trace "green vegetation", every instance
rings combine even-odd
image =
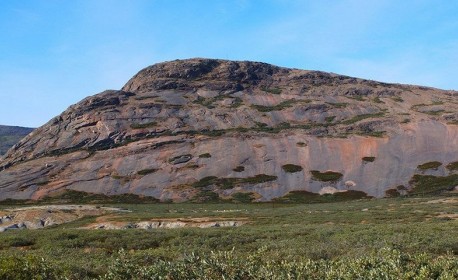
[[[371,156],[366,156],[368,157],[364,157],[363,156],[362,161],[367,162],[374,162],[376,158],[377,157]]]
[[[406,118],[402,120],[401,123],[404,124],[409,123],[411,120],[408,118]]]
[[[404,102],[404,100],[399,96],[394,96],[396,97],[392,97],[391,99],[396,102]]]
[[[458,185],[458,174],[455,174],[447,176],[441,176],[423,175],[415,174],[409,182],[413,187],[410,191],[410,194],[416,195],[421,194],[434,194],[441,193],[445,191],[451,191],[454,187]]]
[[[233,169],[233,171],[238,172],[242,172],[246,169],[245,168],[244,166],[237,166],[237,167]]]
[[[382,101],[378,96],[373,99],[373,101],[376,103],[383,104],[386,102]]]
[[[317,193],[314,193],[306,191],[297,191],[293,191],[289,192],[284,196],[274,200],[278,202],[289,203],[324,203],[331,202],[348,201],[352,200],[359,199],[369,198],[366,193],[360,191],[350,190],[343,192],[337,192],[333,194],[327,194],[321,195]]]
[[[159,201],[158,199],[151,197],[144,196],[140,196],[133,194],[126,194],[114,195],[108,196],[103,194],[89,193],[71,190],[66,190],[59,194],[49,197],[43,199],[38,201],[34,201],[33,203],[38,204],[63,203],[92,203],[90,204],[99,203],[155,203]],[[8,205],[8,200],[1,204]]]
[[[243,100],[241,98],[237,97],[235,97],[233,102],[230,106],[230,108],[237,108],[241,106],[242,104],[243,106]]]
[[[355,123],[365,119],[370,118],[383,117],[384,115],[384,113],[382,112],[378,113],[370,114],[364,114],[358,115],[352,118],[341,122],[343,124],[347,125]]]
[[[127,204],[116,205],[133,211],[116,214],[115,221],[138,221],[162,218],[167,219],[245,219],[249,222],[241,227],[219,228],[189,228],[145,230],[137,229],[115,230],[91,230],[75,229],[94,222],[96,217],[89,217],[70,223],[37,230],[7,231],[0,234],[0,279],[162,279],[290,279],[458,279],[458,244],[456,238],[457,220],[442,217],[440,213],[456,213],[456,203],[431,202],[447,198],[443,196],[429,197],[348,200],[337,202],[341,193],[320,196],[316,194],[291,192],[284,202],[243,204],[241,200],[251,198],[251,193],[242,194],[234,193],[231,199],[240,203],[220,203],[198,204],[185,203]],[[218,200],[217,194],[203,191],[199,197]],[[300,200],[300,197],[321,200],[328,203],[310,203],[309,199]]]
[[[435,115],[433,116],[439,115],[446,112],[444,111],[446,110],[436,110],[432,111],[424,111],[423,113],[430,115]]]
[[[347,98],[359,101],[366,101],[366,100],[363,96],[359,95],[356,95],[352,96],[344,96]]]
[[[336,108],[346,108],[348,104],[349,103],[342,102],[338,103],[340,102],[332,103],[328,102],[327,104],[328,104]]]
[[[215,108],[214,102],[225,99],[226,98],[233,98],[230,96],[225,94],[221,94],[211,98],[206,98],[199,96],[193,101],[194,104],[198,104],[207,107],[208,109],[212,109]],[[237,103],[237,107],[241,105],[242,100],[236,98],[235,102],[231,105],[234,105],[234,103]]]
[[[312,175],[312,179],[319,181],[328,182],[334,182],[340,180],[343,176],[343,174],[336,172],[330,171],[322,172],[315,170],[311,170],[313,171],[310,171]]]
[[[437,161],[431,161],[433,162],[428,162],[417,166],[418,169],[421,170],[436,169],[442,165],[442,163]]]
[[[292,164],[285,164],[287,165],[283,165],[282,168],[285,172],[290,173],[294,173],[302,171],[304,169],[301,166]]]
[[[359,135],[375,137],[381,137],[385,136],[386,132],[387,131],[370,131],[372,132],[356,133]]]
[[[332,123],[336,117],[337,116],[329,116],[325,118],[325,122],[330,123]]]
[[[276,105],[271,106],[255,105],[251,105],[251,107],[261,112],[279,111],[284,109],[289,108],[293,106],[293,104],[300,103],[307,103],[311,101],[299,100],[294,99],[290,99],[288,100],[282,101],[282,102]]]
[[[211,158],[211,154],[209,153],[202,153],[204,154],[200,154],[199,157],[200,158]]]
[[[27,128],[11,126],[6,126],[0,125],[0,157],[7,152],[7,150],[17,143],[24,137],[28,134],[34,130],[31,128]]]
[[[447,165],[446,168],[451,171],[455,171],[458,170],[458,161],[454,161],[456,162],[452,162]]]
[[[281,94],[282,90],[282,89],[274,87],[275,88],[261,87],[261,90],[272,94]]]
[[[232,194],[232,200],[235,202],[244,203],[248,203],[252,202],[255,198],[253,193],[251,192],[238,192]]]
[[[132,124],[129,126],[133,129],[142,129],[146,128],[155,127],[157,126],[157,122],[153,122],[155,121],[151,122],[143,123],[138,123]]]
[[[137,172],[137,174],[143,176],[148,174],[155,173],[157,170],[158,172],[158,169],[150,168],[148,169],[144,169]]]
[[[230,189],[240,184],[257,184],[276,180],[277,176],[268,175],[264,174],[259,174],[253,177],[241,178],[234,177],[228,178],[219,178],[215,176],[207,176],[192,184],[192,187],[197,188],[201,188],[209,186],[214,185],[222,189]]]

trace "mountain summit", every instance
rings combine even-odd
[[[260,201],[290,197],[294,194],[310,195],[336,193],[380,197],[418,191],[425,188],[423,179],[447,181],[431,191],[448,191],[458,184],[458,92],[440,90],[427,87],[384,83],[323,72],[284,68],[257,62],[204,59],[187,59],[156,64],[140,71],[120,90],[108,90],[84,99],[30,134],[9,150],[0,162],[0,199],[34,199],[61,194],[68,190],[114,195],[128,193],[175,201],[225,199],[244,196]]]

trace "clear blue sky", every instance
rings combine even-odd
[[[324,1],[252,0],[128,0],[5,0],[0,2],[0,124],[38,127],[83,98],[106,89],[118,89],[139,70],[154,63],[181,58],[201,57],[261,61],[287,67],[326,71],[382,81],[424,85],[447,89],[458,89],[458,1],[450,0],[328,0]]]

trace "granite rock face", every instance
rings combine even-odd
[[[190,59],[161,63],[143,69],[120,90],[109,90],[84,99],[30,134],[8,151],[0,161],[0,199],[37,199],[71,190],[112,195],[130,193],[177,201],[192,200],[205,200],[211,197],[229,198],[238,193],[250,193],[255,200],[268,200],[283,196],[294,189],[318,193],[331,189],[338,191],[362,191],[371,196],[384,197],[386,191],[400,185],[410,188],[409,182],[414,174],[447,175],[455,172],[444,167],[458,160],[458,92],[417,86],[383,83],[321,72],[283,68],[263,63],[230,61],[207,59]],[[419,170],[418,165],[433,161],[443,163],[440,167],[429,170]],[[332,178],[326,177],[327,172],[340,175]],[[302,167],[292,170],[286,165]]]

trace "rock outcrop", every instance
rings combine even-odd
[[[200,201],[222,198],[268,200],[299,190],[317,193],[348,191],[364,191],[368,196],[383,197],[388,189],[400,193],[414,188],[413,175],[442,177],[449,176],[453,185],[458,168],[452,168],[458,160],[458,92],[417,86],[383,83],[322,72],[282,68],[263,63],[200,59],[188,59],[156,64],[140,71],[120,90],[110,90],[84,99],[30,134],[9,150],[0,162],[0,199],[37,199],[71,190],[114,195],[129,193],[177,201],[191,200]],[[431,162],[440,162],[439,166],[424,169],[417,166]]]

